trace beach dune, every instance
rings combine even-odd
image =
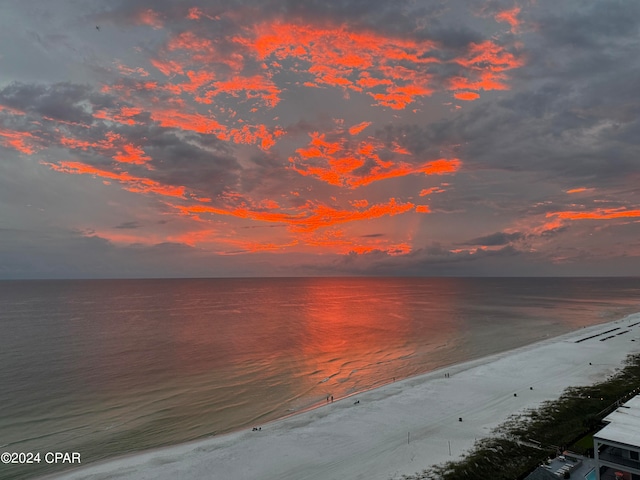
[[[640,313],[618,321],[588,328],[507,352],[453,366],[335,401],[319,408],[263,425],[256,432],[250,429],[203,440],[114,459],[57,475],[61,479],[189,479],[210,478],[224,480],[299,480],[350,479],[389,480],[420,471],[434,464],[457,459],[511,415],[556,398],[568,387],[592,384],[614,374],[629,354],[638,353],[640,342]]]

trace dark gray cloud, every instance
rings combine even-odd
[[[143,227],[141,226],[143,225],[136,221],[129,221],[127,222],[123,222],[120,224],[115,226],[114,228],[121,229],[135,229]]]
[[[383,0],[352,0],[340,2],[330,2],[315,0],[301,2],[293,0],[271,0],[267,1],[251,0],[195,0],[187,4],[174,2],[169,0],[140,0],[133,2],[125,0],[109,0],[101,3],[101,10],[93,15],[98,19],[115,21],[129,24],[136,23],[140,13],[149,10],[157,12],[160,20],[164,18],[186,18],[190,9],[195,8],[210,16],[220,15],[226,12],[241,10],[244,14],[244,20],[252,19],[262,19],[278,16],[283,16],[321,22],[334,22],[338,19],[343,22],[369,27],[395,29],[399,32],[406,33],[397,26],[414,24],[416,17],[410,18],[407,14],[415,11],[411,1],[405,0],[396,1],[392,4]],[[442,10],[445,1],[435,1],[431,6],[422,8],[418,11],[423,15],[428,14],[432,15]]]
[[[469,240],[466,242],[462,243],[462,245],[494,246],[498,246],[507,245],[522,238],[523,238],[523,234],[519,232],[509,233],[501,232],[497,232],[492,234],[477,238]]]
[[[11,83],[0,90],[0,104],[30,113],[34,113],[44,117],[74,123],[91,124],[92,117],[88,107],[93,104],[105,106],[111,105],[109,97],[94,92],[92,88],[86,85],[79,85],[67,82],[52,85],[40,84]]]
[[[95,235],[89,236],[77,232],[58,229],[43,234],[39,232],[4,232],[3,239],[0,243],[0,278],[144,278],[167,277],[210,276],[213,270],[221,276],[241,276],[256,268],[244,269],[228,257],[221,257],[203,252],[183,244],[166,242],[150,246],[137,245],[117,246],[105,239]]]
[[[565,46],[577,50],[583,50],[589,55],[596,49],[611,47],[615,45],[627,44],[629,39],[637,38],[640,24],[640,3],[621,0],[600,0],[586,3],[573,1],[567,2],[555,9],[539,9],[534,20],[541,36],[552,45],[560,47]]]
[[[442,245],[435,244],[399,257],[393,256],[381,251],[377,251],[362,255],[353,253],[323,265],[307,265],[299,270],[311,275],[326,274],[331,271],[349,275],[406,276],[450,276],[469,275],[473,276],[516,275],[542,275],[550,272],[547,261],[538,255],[518,250],[510,246],[497,250],[478,250],[472,254],[466,252],[454,253]]]
[[[0,112],[0,122],[11,122],[13,129],[28,132],[32,137],[32,141],[41,144],[57,144],[62,149],[67,149],[75,159],[102,169],[119,171],[113,160],[114,156],[122,154],[125,145],[130,144],[144,149],[144,154],[151,159],[145,165],[129,164],[126,169],[131,174],[143,177],[167,186],[183,186],[198,191],[201,196],[216,197],[227,188],[238,184],[241,168],[229,147],[214,136],[195,133],[176,135],[173,127],[161,127],[150,119],[148,111],[131,117],[133,125],[119,124],[94,118],[94,114],[116,106],[119,102],[115,96],[95,92],[91,87],[69,83],[49,85],[37,84],[12,83],[0,91],[0,104],[27,113],[27,115],[10,115],[10,120]],[[62,130],[59,124],[50,120],[63,121]],[[41,120],[35,128],[33,120]],[[110,140],[115,135],[118,140]]]

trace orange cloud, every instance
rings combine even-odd
[[[339,186],[345,186],[352,189],[382,180],[414,174],[439,175],[455,173],[462,165],[458,158],[429,161],[417,166],[403,162],[383,161],[379,154],[383,152],[389,152],[381,142],[374,139],[363,140],[353,145],[345,138],[339,138],[335,141],[327,141],[327,135],[316,132],[311,134],[311,140],[308,147],[296,149],[297,156],[288,158],[293,170],[302,175],[314,177],[328,184]]]
[[[258,144],[263,150],[267,150],[275,144],[277,138],[284,135],[286,132],[282,129],[278,127],[269,129],[264,125],[261,124],[256,126],[246,125],[240,128],[232,129],[226,134],[219,135],[223,139],[230,139],[237,143],[254,144]]]
[[[270,149],[285,132],[279,127],[269,129],[263,124],[252,125],[235,116],[243,109],[223,108],[213,102],[221,96],[226,99],[253,100],[258,104],[249,110],[252,114],[262,105],[273,109],[281,102],[283,92],[273,79],[284,69],[309,78],[302,78],[296,85],[331,86],[368,95],[378,105],[401,110],[418,99],[433,94],[431,64],[442,62],[436,52],[438,45],[431,41],[388,36],[372,31],[352,29],[345,25],[318,25],[269,20],[241,27],[236,36],[224,38],[212,38],[189,31],[170,36],[165,46],[150,62],[160,72],[172,80],[163,84],[156,81],[124,82],[104,87],[104,91],[116,94],[131,106],[94,112],[94,118],[130,125],[136,124],[136,115],[146,112],[163,127],[214,135],[222,140],[257,145],[264,150]],[[344,154],[333,156],[327,145],[311,145],[296,152],[299,158],[293,161],[294,169],[303,175],[313,176],[333,185],[345,185],[353,188],[384,179],[421,172],[427,165],[416,168],[400,162],[382,162],[379,145],[341,146]],[[505,71],[523,65],[520,60],[492,41],[470,45],[466,54],[451,61],[465,68],[466,72],[451,79],[447,85],[457,99],[470,101],[479,98],[479,90],[507,89]],[[150,9],[139,13],[138,22],[156,27],[163,25],[159,15]],[[200,104],[214,104],[215,117],[211,111],[204,113],[186,107],[187,95]],[[395,145],[386,147],[386,156],[411,154],[406,149]],[[352,126],[348,131],[354,137],[372,124],[366,121]],[[139,92],[173,95],[170,101],[140,96]],[[195,7],[188,10],[187,18],[198,20],[205,14]],[[314,156],[327,160],[329,165],[314,165],[307,161]],[[121,67],[124,72],[146,74],[144,70]],[[118,161],[134,158],[121,153]],[[366,165],[366,174],[353,173]]]
[[[349,131],[350,135],[354,135],[354,136],[358,134],[371,125],[371,122],[365,121],[360,123],[349,128]]]
[[[392,197],[387,204],[375,204],[363,210],[345,210],[334,208],[324,205],[307,205],[302,213],[294,213],[262,211],[245,207],[239,208],[223,208],[206,205],[171,205],[178,211],[184,215],[191,216],[202,214],[209,214],[229,216],[266,222],[287,224],[292,232],[311,232],[320,228],[329,227],[350,222],[375,219],[384,216],[392,216],[410,211],[416,206],[411,203],[399,203]]]
[[[254,75],[250,77],[235,76],[225,81],[220,81],[215,83],[215,89],[208,91],[204,98],[210,101],[211,97],[224,93],[235,97],[242,93],[249,99],[254,98],[258,98],[262,100],[264,104],[272,108],[276,106],[280,101],[280,89],[270,80],[260,75]]]
[[[335,209],[324,205],[317,206],[313,211],[313,213],[302,221],[298,220],[292,224],[295,231],[312,231],[316,229],[355,221],[368,220],[385,216],[393,216],[410,211],[415,206],[411,203],[399,203],[392,197],[387,204],[376,204],[364,210],[352,211]]]
[[[116,162],[135,164],[144,164],[152,160],[151,157],[147,156],[142,148],[128,142],[120,135],[112,132],[108,132],[103,140],[97,141],[85,141],[70,137],[60,137],[60,144],[70,149],[76,149],[85,150],[93,149],[102,153],[110,155]]]
[[[452,61],[468,69],[465,76],[454,76],[448,82],[448,89],[453,90],[471,90],[476,92],[480,90],[507,90],[509,86],[505,83],[506,77],[502,72],[521,67],[525,62],[492,41],[486,41],[481,43],[472,43],[469,48],[467,54]],[[455,98],[463,100],[476,100],[480,94],[468,91],[454,93]]]
[[[124,144],[121,151],[120,149],[113,157],[115,160],[122,163],[143,164],[151,161],[151,157],[145,155],[145,153],[143,149],[139,147],[132,144]]]
[[[227,68],[225,72],[222,68],[217,68],[221,75],[228,73],[239,73],[243,68],[245,64],[243,55],[231,49],[223,49],[209,39],[197,36],[194,32],[187,31],[172,37],[167,44],[167,48],[168,52],[188,51],[189,56],[185,58],[177,58],[175,62],[200,66],[205,65],[211,68],[215,65]]]
[[[213,136],[223,141],[256,146],[267,151],[287,133],[281,127],[269,127],[269,117],[292,119],[286,109],[277,108],[294,88],[312,87],[335,90],[345,96],[360,94],[367,103],[399,110],[430,96],[443,81],[435,78],[434,64],[443,63],[440,46],[431,41],[406,38],[331,23],[315,24],[268,20],[242,25],[235,36],[215,36],[219,25],[207,22],[210,29],[169,34],[166,45],[150,61],[159,80],[134,78],[148,75],[145,69],[119,66],[120,74],[133,77],[103,88],[119,98],[108,108],[96,106],[93,115],[100,127],[111,127],[110,122],[129,126],[151,121],[152,125]],[[91,175],[106,183],[115,182],[128,191],[162,196],[178,215],[205,223],[219,216],[234,219],[233,227],[252,221],[282,225],[291,239],[279,238],[275,241],[220,239],[211,228],[172,236],[170,240],[191,245],[220,242],[235,245],[249,251],[279,250],[293,246],[325,248],[345,253],[382,251],[390,255],[409,252],[411,247],[397,238],[360,237],[348,238],[335,227],[408,213],[419,223],[419,213],[430,213],[430,207],[395,198],[376,203],[347,196],[348,192],[335,192],[329,206],[320,200],[305,199],[314,186],[304,179],[295,178],[300,184],[286,185],[291,194],[273,198],[250,198],[233,190],[234,185],[214,197],[210,191],[192,191],[186,186],[167,185],[139,175],[142,168],[125,165],[151,165],[147,145],[137,145],[114,132],[97,141],[58,132],[60,145],[70,149],[95,150],[118,163],[100,168],[77,161],[44,164],[53,170],[74,175]],[[396,143],[384,142],[363,133],[373,122],[352,120],[353,124],[342,122],[338,131],[311,134],[307,145],[298,148],[298,137],[284,143],[280,157],[290,154],[288,168],[307,178],[351,190],[380,181],[410,175],[454,175],[463,165],[458,158],[415,159],[411,151]],[[508,89],[506,72],[523,64],[520,59],[492,41],[471,45],[464,55],[449,61],[447,71],[455,70],[456,76],[443,82],[446,88],[459,100],[476,100],[482,91]],[[206,27],[189,21],[214,20],[196,7],[181,12],[181,26]],[[251,170],[255,149],[233,148],[249,178],[261,169]],[[150,9],[138,13],[138,23],[162,29],[161,16]],[[21,142],[0,129],[0,143],[27,150],[31,149],[26,133]],[[419,191],[421,197],[444,190],[434,187]],[[194,135],[183,135],[185,141],[193,141]],[[251,189],[253,196],[264,189]],[[263,108],[276,109],[271,115]],[[129,167],[136,175],[125,171]]]
[[[170,109],[157,109],[150,112],[152,120],[157,121],[161,126],[171,128],[178,128],[187,131],[192,131],[204,134],[218,134],[226,130],[224,126],[214,119],[198,113],[190,113],[180,110],[168,108]]]
[[[498,13],[494,16],[495,20],[499,22],[504,22],[508,23],[511,27],[511,32],[516,34],[521,23],[517,17],[521,10],[520,7],[515,6],[509,10],[505,10]]]
[[[551,212],[546,214],[546,217],[556,217],[560,219],[577,220],[604,220],[626,218],[635,218],[640,217],[640,209],[630,210],[619,208],[612,208],[606,209],[602,208],[591,211],[569,211]]]
[[[133,75],[137,75],[142,77],[146,77],[150,75],[149,74],[145,69],[141,67],[133,68],[120,64],[116,65],[121,74],[129,76]]]
[[[158,70],[166,76],[170,76],[176,74],[184,75],[183,68],[181,64],[175,61],[169,60],[163,60],[151,58],[150,63]]]
[[[190,81],[177,85],[182,90],[194,94],[201,88],[212,85],[212,84],[216,77],[214,72],[203,69],[196,72],[192,70],[187,71],[186,74]],[[198,99],[202,103],[210,103],[210,100],[204,99]]]
[[[203,229],[205,230],[190,231],[184,232],[177,235],[168,236],[167,240],[171,242],[182,243],[194,247],[199,244],[211,241],[216,238],[217,231],[213,229]]]
[[[376,252],[383,252],[389,255],[400,255],[409,253],[412,247],[406,243],[393,243],[384,238],[368,238],[364,237],[346,238],[343,231],[332,229],[328,231],[320,233],[314,232],[310,234],[302,234],[298,243],[302,246],[312,247],[314,251],[320,251],[325,250],[332,253],[336,253],[345,255],[350,253],[365,254]]]
[[[580,187],[580,188],[571,189],[566,191],[567,194],[571,194],[580,193],[588,191],[593,191],[593,189],[591,188]]]
[[[495,43],[487,40],[481,43],[472,43],[469,48],[467,56],[455,59],[454,62],[459,64],[472,70],[500,72],[521,67],[524,63],[523,60],[519,59],[514,55]]]
[[[468,101],[472,101],[477,99],[481,96],[477,93],[473,92],[456,92],[454,95],[455,98],[461,100]]]
[[[193,20],[197,20],[201,18],[203,14],[203,13],[200,9],[196,7],[191,7],[193,8],[189,8],[187,18]]]
[[[428,189],[424,189],[419,192],[419,196],[425,196],[430,195],[434,193],[440,193],[444,192],[444,190],[438,187],[432,187]]]
[[[360,199],[362,200],[353,200],[350,202],[352,206],[353,206],[356,208],[364,208],[368,206],[369,204],[368,200],[364,199]]]
[[[57,164],[42,162],[43,164],[56,171],[69,174],[90,175],[101,178],[117,181],[122,184],[126,190],[137,193],[151,193],[170,197],[185,198],[185,187],[181,186],[176,186],[164,185],[147,178],[133,176],[126,172],[113,172],[106,170],[97,168],[81,162],[68,161],[64,161]]]
[[[33,145],[29,144],[35,140],[35,138],[30,132],[22,132],[4,129],[0,128],[0,145],[10,148],[12,148],[22,153],[29,155],[35,153],[36,149]]]
[[[113,109],[111,110],[98,110],[93,112],[93,116],[94,118],[127,125],[135,125],[136,121],[132,118],[142,113],[143,109],[139,107],[133,107],[123,106],[118,110]]]
[[[297,24],[280,21],[270,21],[245,28],[244,34],[234,37],[235,42],[253,52],[257,59],[269,65],[279,64],[286,59],[302,60],[309,64],[305,71],[312,75],[313,79],[304,82],[310,86],[327,85],[360,92],[365,91],[381,105],[399,109],[403,108],[418,97],[430,95],[434,90],[428,86],[431,76],[426,73],[426,65],[440,61],[433,55],[428,54],[435,48],[435,43],[425,40],[419,41],[389,37],[370,31],[353,31],[342,25],[320,27],[308,24]]]
[[[161,19],[159,14],[151,9],[147,9],[139,12],[136,16],[136,21],[140,24],[151,26],[155,29],[161,29],[164,25]]]
[[[225,240],[226,243],[229,243],[243,249],[243,252],[237,252],[240,253],[244,253],[244,251],[252,253],[270,251],[272,252],[281,250],[298,245],[299,241],[295,240],[280,244],[273,242],[244,241],[240,240]],[[228,255],[231,253],[225,252],[219,252],[219,254]]]
[[[465,77],[456,76],[449,80],[449,88],[452,90],[507,90],[508,87],[502,80],[506,79],[506,76],[492,71],[486,71],[481,73],[477,80],[471,80]]]
[[[15,115],[25,115],[25,112],[21,110],[16,109],[11,107],[5,106],[0,104],[0,112],[8,112]]]

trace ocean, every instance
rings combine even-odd
[[[610,321],[640,311],[640,278],[255,278],[247,279],[197,279],[0,281],[0,452],[80,452],[83,465],[106,458],[258,426],[275,419],[326,404],[328,398],[337,399],[435,369],[511,349],[591,325]],[[0,465],[0,478],[32,478],[69,467],[42,462],[28,465]]]

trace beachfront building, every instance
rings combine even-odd
[[[640,394],[620,406],[603,420],[607,425],[594,435],[594,453],[596,465],[597,480],[640,480]]]

